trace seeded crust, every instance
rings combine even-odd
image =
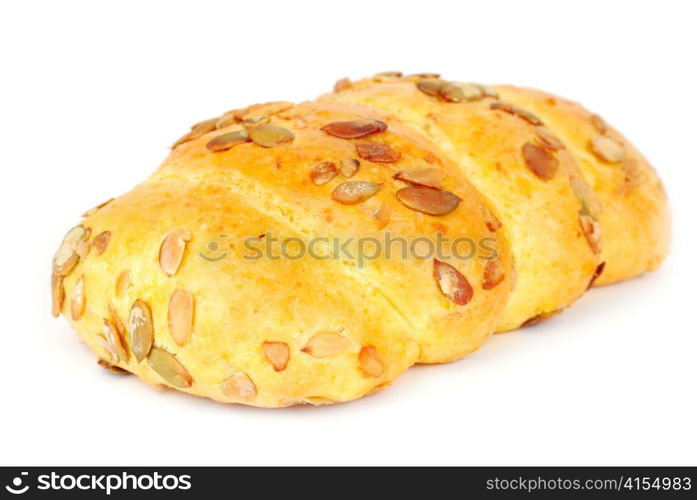
[[[533,112],[547,124],[565,144],[573,156],[585,177],[592,186],[602,206],[599,219],[603,234],[603,247],[601,258],[606,264],[602,273],[595,282],[596,286],[608,284],[637,276],[644,272],[656,270],[667,254],[669,249],[671,227],[670,216],[665,192],[656,172],[636,148],[614,128],[605,123],[606,131],[594,123],[605,121],[576,103],[538,90],[509,86],[495,86],[502,100],[525,108]],[[607,135],[622,144],[625,151],[625,160],[618,162],[608,162],[593,152],[590,140],[600,135]]]
[[[128,193],[91,209],[67,234],[54,258],[51,281],[54,316],[64,314],[104,367],[116,373],[134,373],[147,382],[224,402],[269,407],[344,402],[380,390],[413,364],[450,362],[475,350],[495,331],[504,331],[546,320],[571,304],[592,285],[609,283],[657,268],[667,252],[670,227],[666,198],[655,172],[623,136],[575,103],[533,90],[448,82],[433,74],[407,76],[389,71],[361,81],[339,80],[333,92],[307,103],[270,102],[232,111],[197,124],[174,144],[172,153],[151,177]],[[333,248],[316,245],[314,258],[250,260],[251,250],[243,241],[253,236],[256,249],[268,239],[338,238],[356,256],[358,238],[384,240],[386,233],[409,242],[465,237],[479,245],[472,259],[403,258],[383,254],[375,260],[325,259]]]
[[[492,333],[510,295],[512,264],[506,237],[488,227],[481,211],[493,209],[435,144],[378,111],[352,104],[302,104],[270,117],[269,123],[292,133],[292,141],[266,148],[249,141],[216,153],[205,146],[212,138],[243,128],[238,122],[178,144],[164,164],[144,183],[89,214],[81,223],[91,237],[110,231],[106,246],[102,235],[62,280],[65,299],[58,308],[105,366],[130,371],[152,385],[171,387],[219,401],[269,407],[349,401],[385,387],[412,364],[454,361],[479,347]],[[355,262],[331,260],[246,260],[243,239],[269,233],[279,238],[300,237],[381,237],[385,231],[412,240],[418,237],[435,238],[437,231],[449,237],[492,238],[503,278],[493,286],[484,287],[488,259],[479,258],[451,263],[473,288],[472,298],[463,306],[445,296],[434,276],[434,260],[378,259],[358,268]],[[444,188],[461,198],[456,210],[436,217],[410,209],[398,200],[395,193],[409,184],[392,178],[400,171],[425,167],[445,170]],[[340,174],[322,186],[314,184],[310,172],[318,163],[356,157],[356,144],[367,140],[386,144],[401,155],[394,164],[361,160],[358,172],[349,179]],[[383,119],[389,129],[364,138],[349,140],[331,136],[319,129],[327,123],[361,118]],[[340,184],[354,179],[382,185],[375,195],[359,204],[348,205],[332,200],[332,191]],[[190,333],[179,327],[174,338],[168,320],[169,302],[178,289],[180,299],[193,298],[193,323]],[[131,309],[137,299],[148,306],[152,316],[152,345],[146,342],[148,329],[134,341],[135,323],[128,322]],[[100,336],[106,320],[122,327],[123,359],[108,350]],[[84,291],[82,314],[75,320],[70,311],[78,280],[82,280]],[[209,241],[230,254],[214,263],[201,257],[209,254]],[[327,356],[316,336],[327,334],[339,342]],[[133,351],[151,353],[139,363]]]
[[[538,144],[536,127],[519,116],[490,108],[499,101],[494,97],[484,97],[471,102],[448,102],[420,91],[413,81],[403,79],[376,82],[373,78],[352,83],[351,88],[322,96],[320,101],[357,103],[385,111],[430,139],[459,167],[464,176],[487,198],[498,214],[502,225],[499,231],[505,234],[510,244],[515,264],[516,284],[496,329],[500,331],[511,330],[534,318],[568,307],[585,292],[600,261],[589,245],[579,224],[579,215],[582,205],[571,187],[570,177],[581,178],[574,160],[565,150],[555,153],[560,168],[553,178],[547,180],[537,177],[526,164],[520,149],[527,143]]]

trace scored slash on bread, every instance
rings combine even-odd
[[[234,110],[196,124],[174,144],[172,153],[149,179],[132,190],[87,212],[82,222],[69,231],[54,258],[51,282],[54,315],[64,314],[106,369],[133,373],[150,383],[221,401],[269,407],[348,401],[382,389],[414,363],[441,363],[458,359],[477,349],[491,334],[537,323],[568,307],[592,285],[610,283],[656,269],[668,251],[670,223],[665,193],[653,169],[623,137],[598,116],[569,101],[534,90],[448,81],[433,73],[410,75],[389,71],[361,81],[339,80],[331,93],[298,105],[279,100]],[[343,240],[378,239],[386,233],[411,241],[433,242],[440,236],[488,243],[493,253],[446,261],[437,256],[409,259],[380,255],[360,266],[348,259],[331,258],[331,250],[320,246],[312,258],[243,259],[242,242],[253,235],[272,234],[298,240],[336,236]],[[224,258],[198,258],[211,249],[220,250]],[[209,244],[221,235],[226,236],[226,248]]]

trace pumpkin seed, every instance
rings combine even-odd
[[[218,118],[214,118],[212,119],[206,120],[198,123],[193,126],[190,132],[185,135],[178,140],[172,145],[172,149],[174,149],[181,144],[187,142],[194,140],[216,129]]]
[[[211,122],[217,121],[218,117],[204,120],[197,122],[190,127],[190,131],[196,130],[205,129],[209,128]]]
[[[105,347],[112,355],[112,359],[117,362],[124,362],[128,360],[128,352],[126,349],[124,339],[117,325],[112,320],[104,318],[103,323],[104,325],[102,335],[108,345]]]
[[[427,73],[416,73],[408,75],[406,76],[408,77],[412,77],[426,79],[439,79],[441,75],[438,73],[431,73],[425,72]]]
[[[98,359],[98,365],[113,373],[120,375],[129,375],[132,373],[120,367],[112,364],[103,359]]]
[[[115,199],[111,198],[94,207],[82,214],[82,218],[86,218],[92,215],[105,206],[110,203]]]
[[[606,262],[602,261],[596,268],[593,275],[589,281],[589,283],[587,289],[588,289],[592,288],[597,279],[601,276],[604,270]]]
[[[482,93],[482,97],[490,97],[498,99],[499,97],[497,91],[490,87],[486,85],[480,84],[473,84],[475,85],[480,89]]]
[[[348,78],[340,78],[335,84],[332,90],[336,93],[344,91],[349,90],[352,88],[352,83],[350,79]]]
[[[163,349],[158,347],[153,347],[147,358],[149,366],[162,377],[166,381],[172,385],[179,388],[187,388],[191,387],[193,380],[191,376],[184,366],[177,360],[175,356]]]
[[[100,255],[104,253],[110,243],[111,233],[110,231],[104,231],[99,234],[93,239],[91,244],[92,248],[94,248],[97,255]]]
[[[518,117],[534,125],[539,126],[544,124],[538,117],[531,113],[527,111],[499,101],[490,103],[490,109],[495,110],[500,110]]]
[[[250,131],[249,136],[254,143],[262,147],[269,148],[292,142],[294,139],[294,134],[287,129],[274,125],[261,125]]]
[[[132,350],[138,362],[140,362],[147,357],[152,347],[154,339],[154,329],[152,317],[150,309],[147,304],[138,298],[133,304],[130,311],[128,322],[128,328],[130,344]]]
[[[257,116],[248,118],[242,121],[242,125],[248,130],[260,125],[269,123],[271,119],[269,116]]]
[[[82,225],[78,225],[69,230],[65,236],[59,248],[54,256],[52,264],[53,269],[53,273],[62,276],[67,276],[72,270],[78,262],[80,258],[76,250],[80,242],[89,238],[89,230]]]
[[[484,274],[484,278],[482,286],[483,290],[488,290],[492,289],[501,283],[505,279],[505,274],[501,265],[499,261],[497,259],[493,260],[489,260],[485,267]]]
[[[327,161],[322,162],[314,166],[310,172],[310,177],[312,181],[315,185],[321,185],[325,184],[329,182],[338,174],[338,170],[336,166],[333,162]]]
[[[122,298],[126,290],[131,284],[131,274],[130,270],[126,269],[121,272],[117,278],[116,283],[115,290],[117,298]]]
[[[447,215],[456,209],[461,200],[458,196],[448,191],[436,189],[430,187],[417,185],[413,185],[400,189],[396,194],[398,200],[405,206],[413,210],[430,215],[437,216]]]
[[[480,205],[480,209],[485,223],[490,232],[494,232],[501,228],[502,224],[500,220],[495,216],[493,212],[484,205]]]
[[[256,398],[257,392],[256,387],[250,378],[244,372],[237,372],[222,382],[221,387],[222,392],[227,396],[239,402],[248,402]]]
[[[78,242],[75,248],[75,251],[80,259],[83,260],[88,256],[91,247],[90,243],[88,239],[85,239]]]
[[[376,74],[375,74],[373,78],[398,78],[402,77],[403,73],[400,71],[384,71]]]
[[[65,296],[65,293],[63,283],[63,277],[54,273],[53,273],[51,277],[52,315],[57,318],[61,313]]]
[[[547,320],[561,313],[564,309],[556,309],[558,310],[549,311],[538,314],[534,316],[523,322],[520,326],[522,328],[532,326],[538,324]]]
[[[250,107],[250,111],[257,115],[265,115],[272,116],[288,110],[294,107],[296,105],[292,102],[288,101],[273,101],[269,102],[259,105]]]
[[[601,232],[599,223],[591,216],[587,214],[581,213],[579,215],[579,222],[583,232],[593,253],[597,255],[601,253],[602,249]]]
[[[361,142],[356,144],[357,153],[360,158],[368,161],[380,163],[393,163],[399,160],[401,153],[391,148],[388,144],[373,142]]]
[[[238,123],[245,119],[248,115],[248,111],[250,107],[244,107],[246,108],[241,108],[232,110],[227,112],[226,114],[231,115],[233,116],[237,123]]]
[[[345,158],[340,161],[340,171],[343,177],[349,178],[356,174],[359,168],[360,163],[357,159],[353,158]]]
[[[647,181],[646,173],[641,168],[638,161],[634,158],[628,158],[623,162],[622,167],[625,174],[624,184],[619,190],[620,194],[625,194],[635,187]]]
[[[440,87],[439,92],[439,96],[445,100],[449,102],[462,102],[466,100],[465,94],[464,90],[457,85],[451,82],[446,82]]]
[[[166,236],[161,246],[159,256],[160,266],[167,276],[173,276],[177,271],[182,261],[186,247],[186,243],[192,238],[187,229],[180,228],[173,231]]]
[[[536,126],[535,129],[537,136],[537,138],[541,145],[547,149],[553,151],[555,151],[566,148],[565,147],[564,143],[553,134],[550,130],[543,126]]]
[[[581,204],[580,212],[591,216],[596,219],[602,211],[602,206],[596,197],[593,190],[586,180],[579,174],[570,174],[570,183],[574,196],[578,199]]]
[[[71,313],[72,319],[76,321],[80,319],[84,313],[85,305],[85,298],[84,275],[82,275],[77,281],[74,286],[72,293],[71,300]]]
[[[603,118],[596,114],[591,114],[590,120],[595,129],[601,134],[605,134],[607,131],[607,125]]]
[[[324,132],[335,137],[346,139],[351,139],[363,137],[376,133],[382,132],[387,129],[387,124],[382,121],[374,119],[357,119],[359,120],[331,122],[320,128]]]
[[[591,139],[591,148],[596,156],[605,161],[612,163],[621,163],[625,158],[625,151],[623,146],[617,141],[606,135],[597,135]]]
[[[348,181],[337,186],[333,191],[331,196],[333,200],[343,204],[351,205],[361,203],[374,195],[379,191],[383,184],[378,184],[368,181]]]
[[[216,125],[216,129],[222,129],[240,122],[235,116],[233,112],[229,112],[224,114],[217,120]]]
[[[229,132],[215,137],[206,144],[207,149],[214,152],[222,152],[230,149],[236,145],[245,143],[250,141],[247,130],[239,130],[237,131]]]
[[[394,175],[395,179],[417,185],[427,186],[438,189],[442,188],[443,182],[445,177],[445,173],[443,170],[435,168],[423,168],[419,169],[401,171]]]
[[[533,125],[538,126],[543,125],[543,123],[537,116],[530,112],[526,110],[518,108],[514,108],[517,116],[523,119]]]
[[[113,304],[109,303],[108,308],[110,314],[110,318],[112,323],[116,329],[120,345],[125,346],[126,330]],[[128,354],[124,347],[124,360],[128,358]]]
[[[377,350],[374,346],[369,345],[362,348],[358,356],[359,364],[360,368],[365,375],[372,378],[376,378],[381,376],[384,373],[385,367],[384,363]]]
[[[445,82],[438,80],[424,80],[416,83],[416,87],[422,92],[430,96],[438,96]]]
[[[516,114],[515,109],[513,106],[503,102],[499,101],[495,101],[495,102],[490,103],[489,108],[492,110],[500,110],[510,114],[515,115]]]
[[[109,342],[104,334],[100,333],[96,335],[96,340],[99,345],[105,350],[110,360],[114,362],[119,362],[118,354],[113,345]]]
[[[183,346],[187,344],[191,337],[193,323],[194,305],[194,297],[192,293],[181,289],[177,289],[170,298],[168,310],[168,323],[170,334],[175,341],[179,346]]]
[[[449,102],[467,102],[481,99],[483,94],[481,88],[475,84],[454,82],[448,82],[440,87],[439,93],[440,97]]]
[[[276,342],[266,341],[262,344],[262,348],[265,357],[276,372],[282,371],[286,368],[289,358],[289,348],[287,344],[283,342]]]
[[[441,291],[449,300],[458,305],[465,305],[473,298],[473,289],[468,281],[463,274],[462,274],[452,266],[435,258],[433,261],[433,275]]]
[[[522,154],[526,164],[533,173],[540,178],[546,180],[553,179],[559,168],[559,160],[549,151],[541,147],[528,142],[523,145],[522,150]]]
[[[310,339],[301,351],[315,357],[321,358],[336,355],[348,349],[351,345],[348,339],[339,334],[333,333],[318,333]]]

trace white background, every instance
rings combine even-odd
[[[688,2],[555,2],[319,1],[215,2],[3,2],[0,11],[0,128],[2,191],[2,322],[0,338],[0,464],[78,464],[151,465],[184,464],[696,464],[697,329],[694,324],[696,271],[697,146],[694,12]],[[537,327],[495,337],[478,352],[456,364],[412,368],[383,393],[341,406],[268,410],[222,405],[169,391],[155,391],[134,377],[114,377],[101,369],[64,320],[51,319],[48,288],[51,256],[63,235],[84,210],[137,184],[159,165],[171,144],[191,123],[249,103],[277,99],[306,100],[328,90],[340,76],[359,77],[394,68],[407,72],[437,71],[452,79],[534,86],[580,101],[620,128],[658,168],[668,188],[674,215],[673,253],[660,272],[616,286],[593,290],[563,315]]]

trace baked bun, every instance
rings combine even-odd
[[[60,307],[83,339],[109,366],[132,372],[149,382],[224,401],[270,407],[351,400],[384,386],[415,362],[442,362],[456,359],[475,349],[492,333],[510,292],[511,261],[506,240],[490,230],[482,214],[487,202],[430,142],[374,110],[354,105],[328,104],[296,106],[253,123],[222,122],[222,127],[178,144],[163,165],[142,185],[92,212],[80,223],[82,238],[69,237],[61,253],[77,256],[70,269],[55,267],[57,298],[64,288],[66,300]],[[385,233],[408,242],[465,235],[477,242],[486,238],[494,252],[455,261],[381,256],[374,260],[324,259],[331,249],[317,245],[315,257],[251,260],[245,241],[252,237],[251,248],[262,248],[266,238],[310,240],[320,238],[383,240]],[[443,214],[431,215],[407,206],[396,194],[406,188],[419,194],[424,186],[398,179],[429,171],[439,187],[424,187],[435,199],[401,199]],[[356,139],[340,138],[321,129],[328,124],[364,120],[387,128]],[[268,116],[271,106],[255,108],[250,117]],[[442,195],[455,204],[443,208]],[[372,186],[373,191],[362,193],[363,186]]]
[[[308,103],[269,102],[231,111],[199,123],[174,144],[172,153],[150,178],[129,192],[88,211],[81,222],[69,231],[54,258],[52,276],[53,314],[64,314],[105,368],[121,373],[134,373],[147,382],[222,401],[269,407],[349,401],[382,388],[414,363],[439,363],[455,360],[477,349],[495,330],[505,330],[544,318],[572,303],[589,287],[604,257],[595,209],[602,203],[577,166],[574,148],[560,146],[554,132],[520,109],[506,108],[489,88],[472,85],[447,85],[434,75],[407,77],[385,74],[359,82],[340,81],[336,92]]]

